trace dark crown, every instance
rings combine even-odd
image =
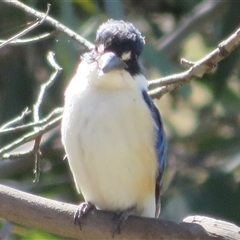
[[[127,52],[131,53],[130,59],[125,63],[128,65],[128,69],[125,70],[129,71],[132,75],[138,74],[141,70],[137,59],[140,55],[143,49],[145,42],[144,38],[141,34],[139,30],[134,27],[131,23],[120,20],[115,20],[111,19],[104,23],[98,28],[96,35],[96,46],[103,45],[104,49],[103,51],[106,52],[111,51],[115,53],[120,57],[121,57],[123,53]]]

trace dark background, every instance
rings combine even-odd
[[[168,138],[168,161],[164,181],[164,192],[162,198],[162,208],[160,218],[173,220],[177,222],[190,215],[198,214],[225,220],[240,225],[240,118],[239,114],[240,104],[240,67],[240,48],[233,52],[212,71],[201,79],[193,79],[190,84],[185,84],[179,89],[167,94],[157,102],[163,117]],[[109,18],[124,19],[133,23],[146,37],[146,46],[141,58],[148,79],[154,79],[183,71],[185,67],[179,64],[182,57],[192,61],[199,60],[216,47],[225,38],[240,26],[240,1],[219,1],[177,0],[105,1],[90,0],[82,1],[50,1],[41,0],[37,1],[21,1],[34,8],[46,12],[47,3],[51,3],[50,15],[93,43],[97,26]],[[45,116],[56,107],[62,106],[64,89],[75,70],[83,49],[78,43],[62,33],[56,37],[36,43],[15,46],[9,45],[0,49],[0,125],[19,115],[27,105],[31,109],[36,100],[40,87],[49,77],[53,71],[45,59],[49,50],[55,52],[57,61],[64,70],[46,94],[41,110],[41,117]],[[0,160],[0,183],[35,194],[62,201],[78,204],[83,199],[76,192],[68,166],[67,161],[63,161],[64,154],[58,126],[44,135],[41,148],[42,152],[40,183],[33,183],[34,176],[33,172],[34,164],[33,159],[11,160]],[[0,3],[0,39],[6,39],[25,28],[26,24],[35,20],[24,12],[4,3]],[[11,239],[61,239],[52,235],[35,230],[9,224],[1,220],[2,231],[11,226]],[[23,38],[31,37],[54,30],[49,24],[44,24]],[[0,148],[15,140],[20,134],[0,135]],[[17,150],[27,150],[33,145],[29,143]],[[25,121],[32,120],[30,115]]]

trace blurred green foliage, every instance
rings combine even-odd
[[[162,113],[169,142],[168,163],[164,181],[164,192],[162,198],[162,211],[160,217],[180,222],[185,217],[192,214],[206,215],[226,220],[240,225],[240,206],[239,202],[240,194],[240,117],[239,113],[240,105],[240,73],[239,69],[240,57],[238,48],[227,58],[220,63],[214,71],[200,79],[195,79],[181,88],[166,95],[157,103]],[[167,1],[142,0],[137,3],[133,0],[112,2],[107,0],[73,0],[66,1],[38,0],[33,1],[26,0],[22,1],[36,9],[45,12],[47,3],[51,3],[50,15],[94,43],[95,32],[98,26],[108,18],[120,18],[133,22],[146,37],[146,46],[141,58],[147,77],[153,79],[179,72],[185,69],[180,64],[179,58],[183,57],[191,61],[196,61],[215,48],[225,38],[240,25],[240,2],[232,0],[222,5],[217,16],[213,14],[207,17],[207,21],[196,22],[194,30],[189,29],[185,37],[177,40],[182,43],[178,46],[173,44],[174,56],[170,56],[159,47],[162,37],[175,32],[187,17],[191,17],[195,9],[209,1]],[[64,89],[74,72],[79,61],[79,56],[83,53],[83,49],[78,43],[61,33],[56,37],[36,43],[16,46],[9,45],[0,50],[0,125],[20,114],[25,107],[31,108],[36,100],[40,86],[48,79],[53,70],[47,64],[46,57],[47,51],[54,51],[58,62],[64,70],[54,84],[48,91],[41,109],[41,117],[45,116],[54,108],[62,105]],[[32,184],[34,177],[32,171],[34,164],[32,159],[19,160],[20,164],[12,161],[0,161],[0,182],[35,194],[67,202],[77,203],[83,200],[76,192],[68,166],[67,161],[63,161],[64,153],[60,139],[59,126],[44,136],[42,147],[41,175],[39,183]],[[1,2],[0,7],[0,39],[6,39],[24,28],[26,24],[35,20],[22,11]],[[55,236],[35,230],[13,225],[10,239],[62,239]],[[54,30],[49,25],[45,24],[24,37],[34,36]],[[18,134],[1,136],[0,143],[1,147],[17,138]],[[27,150],[32,145],[27,145],[20,150]]]

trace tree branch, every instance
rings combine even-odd
[[[46,92],[46,91],[53,83],[62,70],[62,69],[56,62],[54,58],[54,54],[53,52],[49,52],[47,57],[48,61],[54,69],[55,70],[47,82],[41,85],[40,91],[37,99],[36,102],[33,107],[33,114],[35,123],[39,122],[40,118],[39,115],[40,107],[42,103],[44,95]]]
[[[25,130],[32,130],[33,127],[41,127],[45,125],[50,121],[57,115],[58,117],[61,113],[62,115],[63,109],[61,108],[55,108],[49,115],[37,122],[30,122],[30,123],[14,127],[9,127],[13,124],[16,124],[17,122],[22,120],[25,116],[24,114],[26,114],[25,111],[29,109],[24,110],[24,111],[21,116],[18,117],[3,125],[0,129],[0,136],[7,134],[14,133]],[[28,112],[26,113],[28,114],[32,111]]]
[[[17,39],[31,31],[42,24],[45,20],[50,10],[50,4],[47,4],[47,10],[45,14],[39,22],[38,20],[29,27],[17,34],[10,38],[4,42],[0,44],[0,48],[1,48],[7,45],[13,41]]]
[[[154,87],[154,89],[149,91],[150,96],[153,98],[160,98],[166,93],[175,89],[179,87],[184,83],[190,81],[194,76],[202,77],[206,72],[215,67],[217,63],[223,59],[229,54],[238,46],[240,45],[240,29],[238,29],[233,35],[219,44],[218,48],[213,51],[205,57],[198,61],[188,70],[184,72],[166,77],[154,80],[149,80],[150,87]],[[56,29],[65,33],[76,40],[84,46],[89,50],[95,46],[74,32],[51,17],[47,16],[45,21],[56,28]],[[3,0],[3,2],[10,4],[23,10],[27,13],[34,16],[39,18],[43,18],[44,13],[39,12],[16,0]],[[197,12],[199,7],[201,9],[200,14],[197,18],[207,15],[207,16],[218,8],[220,4],[221,7],[223,3],[221,0],[221,4],[210,3],[211,9],[212,10],[208,10],[209,6],[206,2],[205,4],[197,7],[194,12],[195,13]],[[193,21],[189,21],[190,23]]]
[[[54,72],[46,83],[42,84],[40,90],[37,100],[33,107],[33,115],[35,123],[38,123],[40,120],[40,108],[43,101],[43,98],[46,92],[46,91],[53,83],[62,70],[62,69],[56,62],[54,58],[54,53],[49,51],[47,59],[50,64],[55,70]],[[40,150],[40,146],[42,135],[43,134],[39,135],[38,135],[34,142],[34,145],[32,151],[31,151],[34,156],[35,167],[34,170],[35,177],[34,182],[38,182],[39,181],[40,171],[40,157],[41,153]],[[38,127],[35,127],[35,130],[38,131]]]
[[[43,126],[38,128],[38,129],[36,132],[35,130],[29,133],[9,144],[1,149],[0,150],[0,159],[9,158],[10,158],[11,155],[8,153],[12,150],[18,147],[27,142],[29,142],[36,139],[38,136],[43,134],[47,132],[51,129],[60,124],[62,117],[62,115],[59,116],[53,119]]]
[[[49,51],[48,56],[48,61],[55,71],[52,74],[46,83],[42,84],[40,90],[37,100],[33,107],[34,126],[34,131],[29,133],[18,139],[12,143],[0,149],[0,158],[4,159],[10,157],[13,159],[21,158],[29,156],[33,156],[35,160],[35,167],[34,171],[35,175],[35,180],[33,181],[38,181],[40,172],[40,161],[39,163],[40,155],[40,146],[42,135],[46,131],[42,131],[41,127],[35,126],[41,122],[39,114],[41,103],[42,105],[43,98],[47,90],[53,83],[62,70],[62,69],[57,63],[54,58],[54,53]],[[34,145],[32,149],[28,152],[19,153],[11,154],[7,152],[23,144],[24,142],[33,140],[30,136],[34,136]],[[58,117],[51,122],[47,122],[43,128],[47,127],[49,129],[51,123],[51,126],[55,126],[55,120],[59,121]],[[17,118],[10,122],[11,124],[16,122],[20,120],[24,117],[24,113],[21,116]],[[48,117],[54,113],[58,113],[60,109],[55,109]],[[0,130],[9,126],[9,123],[6,123]],[[16,129],[23,128],[23,126],[18,126],[19,127]]]
[[[195,77],[201,77],[207,72],[212,69],[216,67],[217,63],[227,57],[236,47],[240,46],[240,28],[229,37],[220,43],[216,49],[211,52],[206,56],[198,61],[194,63],[191,62],[191,67],[186,71],[181,73],[158,79],[154,80],[150,80],[149,83],[150,87],[155,89],[149,91],[149,95],[153,98],[159,98],[166,93],[179,87],[184,83],[189,81]],[[183,63],[190,62],[185,60],[184,59]]]
[[[88,50],[92,49],[94,46],[93,44],[82,37],[75,32],[70,29],[56,20],[51,17],[47,16],[45,20],[43,20],[60,31],[63,32],[72,38],[77,41]],[[37,11],[21,2],[20,2],[16,0],[3,0],[1,1],[16,7],[24,11],[28,14],[36,17],[41,19],[44,17],[44,13]]]
[[[31,113],[31,109],[30,111],[27,107],[26,109],[24,109],[20,116],[17,116],[17,117],[13,119],[1,126],[0,127],[0,134],[8,129],[14,125],[19,124],[17,123],[22,122],[25,117]]]
[[[94,210],[85,217],[82,224],[82,232],[78,226],[73,225],[73,217],[77,206],[61,202],[51,200],[41,197],[33,195],[1,185],[0,186],[0,217],[15,223],[30,227],[36,228],[59,235],[70,238],[87,239],[112,239],[112,235],[111,231],[113,227],[113,223],[112,219],[115,214],[103,211]],[[122,230],[121,235],[115,235],[114,239],[188,239],[188,240],[195,239],[213,240],[220,239],[239,239],[240,235],[240,228],[230,223],[209,218],[196,216],[186,218],[186,222],[178,223],[158,219],[130,216],[126,222]]]
[[[8,42],[8,44],[13,45],[30,44],[35,43],[51,38],[56,37],[59,33],[59,31],[57,30],[55,30],[49,33],[45,33],[34,37],[23,39],[19,39],[13,40],[10,42]],[[4,43],[8,40],[2,40],[1,38],[0,43]]]

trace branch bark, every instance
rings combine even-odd
[[[48,199],[23,192],[6,186],[0,185],[0,217],[12,222],[26,226],[39,229],[59,235],[64,237],[82,239],[112,239],[112,235],[111,231],[113,227],[113,223],[112,219],[114,214],[109,212],[94,210],[86,216],[82,224],[82,230],[73,224],[73,217],[77,206],[74,205]],[[113,239],[124,239],[128,240],[132,239],[185,239],[189,240],[194,239],[214,240],[219,239],[232,240],[240,238],[240,228],[233,224],[205,217],[196,216],[187,218],[185,222],[179,223],[157,219],[136,217],[137,216],[130,216],[124,226],[120,235],[115,235]]]

